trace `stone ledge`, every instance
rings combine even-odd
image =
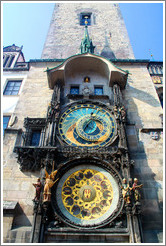
[[[155,128],[148,127],[150,128],[147,127],[146,128],[142,128],[141,131],[141,132],[145,132],[144,133],[157,131],[158,132],[163,131],[163,127],[157,128],[153,127]]]
[[[6,128],[5,131],[5,133],[13,134],[17,134],[18,132],[22,132],[22,129]]]
[[[18,203],[19,202],[13,201],[3,201],[3,210],[4,214],[12,214],[10,213],[14,214],[16,207]]]

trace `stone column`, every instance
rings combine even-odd
[[[60,107],[61,89],[61,83],[59,80],[54,87],[54,89],[51,102],[48,108],[47,119],[47,120],[49,123],[48,128],[47,143],[50,147],[51,146],[55,144],[56,128],[56,125],[57,119],[59,115]]]

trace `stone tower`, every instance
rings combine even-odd
[[[84,30],[83,28],[84,22],[84,18],[88,18],[88,30],[91,39],[92,37],[95,47],[95,54],[102,55],[108,58],[116,57],[118,59],[134,59],[134,55],[133,52],[123,18],[121,14],[120,9],[118,4],[108,3],[103,4],[99,3],[89,3],[67,3],[66,4],[60,3],[56,3],[53,13],[52,19],[42,54],[42,59],[49,58],[55,58],[59,59],[64,58],[80,53],[80,38],[82,38],[84,34]],[[114,56],[108,56],[113,53],[114,53]]]

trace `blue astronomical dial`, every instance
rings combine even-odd
[[[84,123],[83,129],[85,133],[90,134],[94,132],[96,130],[97,126],[96,122],[92,119],[88,119],[90,120],[86,120],[85,125]]]
[[[72,146],[78,146],[83,147],[85,146],[90,148],[93,147],[100,147],[104,146],[109,143],[113,142],[116,134],[116,125],[114,117],[109,110],[100,106],[93,104],[79,104],[66,110],[61,116],[59,122],[58,128],[62,139],[68,144]]]

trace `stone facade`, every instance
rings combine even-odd
[[[145,242],[149,242],[149,235],[153,235],[154,240],[160,240],[160,232],[162,229],[162,202],[163,178],[162,172],[163,168],[162,163],[162,145],[163,141],[161,121],[159,115],[163,112],[155,89],[145,63],[133,63],[132,65],[128,63],[119,63],[118,66],[125,70],[129,70],[130,74],[126,88],[123,92],[124,105],[127,110],[127,126],[126,130],[128,138],[128,143],[131,159],[135,162],[133,170],[133,177],[137,177],[144,186],[142,194],[143,198],[142,204],[143,204],[142,218]],[[25,231],[30,230],[33,219],[33,208],[34,188],[32,184],[36,182],[37,177],[41,174],[38,172],[34,173],[28,172],[21,172],[18,165],[16,155],[13,151],[15,144],[17,130],[14,134],[14,129],[24,129],[23,124],[24,118],[29,117],[36,118],[40,117],[45,118],[47,113],[47,108],[52,96],[52,91],[48,87],[47,77],[45,71],[47,67],[55,67],[59,63],[32,62],[30,65],[30,70],[18,103],[15,110],[18,120],[16,124],[5,133],[4,146],[4,181],[3,185],[4,191],[4,201],[10,197],[10,201],[17,201],[21,207],[22,213],[13,220],[12,225],[12,231],[16,231],[14,223]],[[64,89],[65,95],[70,94],[70,87],[74,82],[69,80]],[[105,90],[110,99],[112,99],[112,89],[105,85]],[[157,140],[152,139],[152,133],[157,131],[160,134]],[[4,239],[7,242],[12,242],[8,232]],[[78,79],[76,76],[75,80],[77,83]],[[21,218],[22,224],[20,225],[20,220]],[[16,241],[19,242],[17,236]],[[91,84],[92,88],[95,85]]]
[[[127,116],[129,124],[127,126],[128,144],[130,152],[130,156],[134,161],[133,175],[138,178],[143,185],[142,194],[143,199],[142,206],[142,222],[145,242],[151,243],[154,242],[162,242],[162,220],[163,216],[162,212],[163,202],[163,137],[162,122],[159,115],[162,114],[162,108],[156,91],[145,64],[140,64],[138,65],[133,65],[127,68],[131,74],[128,80],[128,84],[124,94],[127,110]],[[155,132],[157,134],[157,138],[152,139]]]
[[[91,26],[89,26],[89,32],[90,36],[93,40],[94,45],[96,46],[95,53],[100,55],[106,44],[113,51],[117,59],[119,58],[128,59],[128,58],[133,59],[134,57],[133,51],[129,41],[129,39],[122,15],[118,4],[106,3],[103,4],[99,3],[89,3],[59,3],[55,4],[55,7],[50,25],[49,31],[46,40],[42,54],[42,58],[66,58],[75,54],[80,53],[80,46],[81,42],[80,37],[83,37],[84,32],[83,28],[80,24],[80,13],[91,13]]]

